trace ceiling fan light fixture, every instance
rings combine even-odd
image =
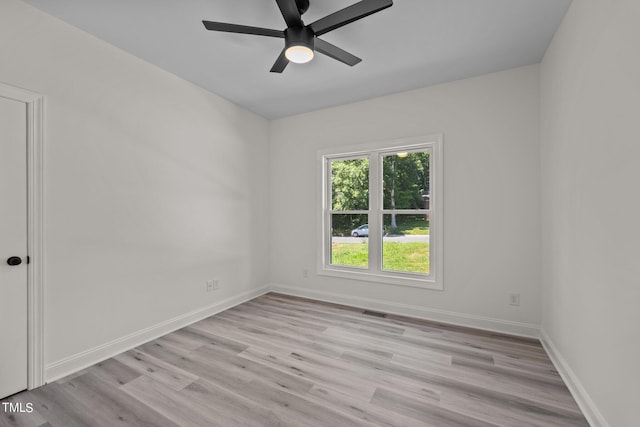
[[[291,62],[301,64],[309,62],[314,58],[315,37],[312,31],[306,27],[290,27],[285,30],[285,44],[286,48],[284,53],[287,60]]]
[[[314,58],[314,51],[310,48],[306,46],[302,45],[292,45],[286,49],[285,54],[286,58],[291,62],[301,64],[309,62]]]

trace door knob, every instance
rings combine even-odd
[[[7,259],[7,264],[11,266],[16,266],[21,264],[22,263],[22,259],[21,258],[16,256],[13,256]]]

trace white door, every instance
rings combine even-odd
[[[27,208],[27,108],[25,103],[5,98],[0,96],[0,398],[13,394],[27,388]]]

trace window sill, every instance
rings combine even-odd
[[[400,275],[389,272],[377,273],[373,273],[367,270],[357,271],[350,269],[331,266],[332,267],[320,267],[317,272],[318,275],[347,279],[373,282],[391,285],[405,286],[417,288],[443,291],[442,283],[429,277],[420,277],[417,275],[404,274]]]

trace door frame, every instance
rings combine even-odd
[[[27,115],[27,247],[29,259],[27,266],[27,379],[28,390],[44,385],[44,334],[43,301],[44,297],[43,286],[43,150],[44,98],[40,94],[24,89],[5,84],[0,82],[0,96],[24,103]]]

